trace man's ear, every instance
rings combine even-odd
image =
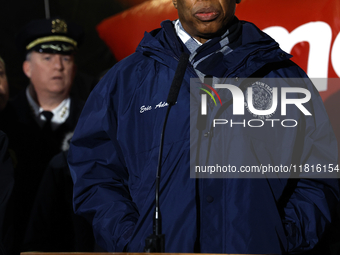
[[[22,69],[23,67],[23,71],[28,78],[31,78],[31,62],[26,60],[23,62]]]
[[[172,0],[174,6],[177,10],[177,0]]]

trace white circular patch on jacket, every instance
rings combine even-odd
[[[251,85],[252,87],[252,102],[255,109],[260,110],[267,110],[271,108],[273,103],[273,89],[268,85],[262,82],[257,81]],[[253,117],[260,119],[267,119],[274,115],[275,111],[272,114],[268,115],[258,115],[251,112],[248,105],[249,105],[248,98],[248,89],[246,89],[245,94],[245,106],[250,113],[251,113]]]

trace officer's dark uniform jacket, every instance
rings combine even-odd
[[[12,163],[7,149],[8,147],[8,139],[5,133],[0,130],[0,254],[5,255],[6,253],[5,249],[4,244],[10,238],[8,235],[8,227],[10,224],[10,222],[4,222],[4,218],[7,208],[7,204],[13,188],[14,182],[14,173]]]
[[[67,162],[67,151],[63,151],[52,158],[42,178],[41,184],[39,187],[26,233],[24,244],[24,251],[31,251],[62,252],[93,252],[95,242],[91,225],[81,216],[75,215],[73,211],[72,200],[73,193],[72,191],[73,185]]]
[[[25,91],[22,91],[11,100],[0,117],[0,127],[7,133],[9,140],[9,148],[13,160],[15,184],[9,204],[9,209],[6,218],[13,218],[14,226],[13,225],[14,244],[5,243],[10,249],[14,249],[16,253],[20,250],[27,224],[40,182],[49,162],[53,156],[60,152],[63,139],[67,133],[73,132],[82,109],[84,102],[75,98],[71,99],[70,112],[69,116],[64,123],[60,125],[57,129],[51,132],[44,132],[35,121],[32,110],[28,102]]]
[[[155,107],[161,103],[165,103],[180,55],[184,47],[175,33],[172,22],[164,21],[161,29],[146,33],[135,53],[115,65],[94,89],[87,101],[72,139],[69,155],[69,163],[74,183],[74,205],[76,212],[87,217],[92,223],[97,243],[111,252],[127,251],[143,252],[146,237],[152,233],[155,181],[161,131],[167,107]],[[196,251],[207,253],[281,253],[285,251],[296,252],[309,250],[317,243],[331,219],[331,212],[340,195],[336,179],[317,179],[247,178],[199,179],[190,178],[190,134],[198,134],[196,127],[190,124],[189,89],[190,78],[198,78],[192,66],[188,65],[177,102],[171,109],[165,133],[160,188],[160,200],[165,238],[165,251],[189,253]],[[313,115],[307,117],[295,106],[288,107],[285,119],[296,119],[299,124],[296,128],[285,128],[280,125],[274,128],[269,125],[257,129],[243,128],[225,128],[223,132],[215,132],[211,144],[223,138],[225,161],[235,166],[269,164],[275,165],[304,164],[337,164],[337,144],[320,96],[311,83],[307,82],[299,85],[311,91],[311,100],[304,105]],[[241,78],[256,77],[276,78],[295,77],[306,78],[306,74],[297,66],[289,60],[290,56],[279,49],[278,44],[250,23],[242,22],[242,44],[224,57],[221,63],[215,63],[216,68],[211,68],[212,72],[222,72],[224,77],[234,78],[235,84],[241,86]],[[231,103],[219,118],[237,121],[255,119],[246,109],[244,116],[233,116]],[[201,134],[202,148],[208,145],[209,136],[204,136],[211,128],[210,123]],[[289,85],[282,80],[273,86],[280,88]],[[210,153],[219,155],[219,148],[211,146]],[[278,109],[272,118],[282,118]]]

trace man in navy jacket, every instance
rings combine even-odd
[[[201,166],[208,146],[210,155],[222,155],[224,161],[236,167],[249,166],[328,165],[337,166],[337,144],[320,96],[303,71],[289,59],[290,55],[282,51],[274,40],[250,23],[238,20],[234,15],[237,0],[172,0],[178,11],[179,20],[162,22],[161,27],[145,35],[135,53],[115,65],[102,79],[91,94],[82,113],[72,140],[68,158],[74,185],[74,206],[76,213],[83,215],[92,223],[97,243],[108,251],[115,252],[123,251],[138,252],[144,251],[145,239],[152,233],[155,181],[161,132],[167,106],[166,101],[180,56],[184,52],[190,55],[183,81],[176,104],[171,109],[165,131],[160,186],[160,205],[163,217],[162,223],[166,252],[241,253],[299,253],[310,250],[317,244],[332,218],[332,211],[340,197],[337,179],[292,178],[190,178],[190,137],[194,138],[194,144],[201,143],[196,160]],[[286,78],[302,78],[303,82],[295,82],[294,85],[310,91],[311,98],[304,106],[311,116],[306,116],[298,107],[288,106],[285,119],[295,119],[299,125],[289,127],[268,125],[254,129],[240,126],[211,134],[211,117],[201,131],[189,122],[197,116],[198,108],[190,110],[190,95],[199,96],[198,90],[190,91],[190,80],[199,78],[204,84],[208,77],[213,79],[213,86],[224,77],[234,81],[234,85],[243,90],[243,78],[257,77],[280,80],[265,86],[251,85],[259,94],[253,100],[263,111],[270,104],[267,95],[273,96],[271,85],[279,88],[290,87]],[[256,116],[246,109],[243,117],[233,115],[230,94],[226,93],[220,102],[225,107],[218,119],[233,119],[236,123],[252,119],[265,120],[267,116]],[[216,116],[217,107],[207,107],[209,112]],[[213,145],[218,141],[223,141],[223,150]],[[271,119],[278,119],[281,112],[277,109]],[[292,98],[297,98],[299,93],[292,93]]]

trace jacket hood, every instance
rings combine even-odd
[[[172,21],[166,20],[161,23],[161,28],[154,30],[149,33],[145,31],[144,37],[138,46],[135,52],[139,52],[144,55],[154,59],[159,62],[175,70],[181,53],[185,50],[180,40],[176,34]]]

